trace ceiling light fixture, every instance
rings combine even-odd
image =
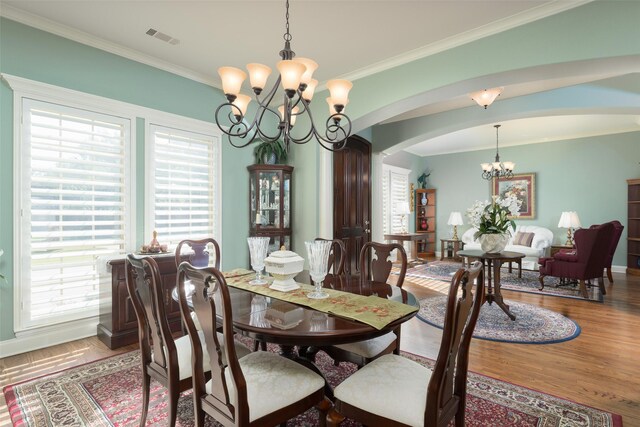
[[[504,87],[496,87],[498,88],[486,89],[476,92],[469,94],[472,100],[473,100],[480,106],[484,107],[485,109],[494,102],[497,97],[502,93]]]
[[[480,163],[483,170],[482,177],[485,179],[490,180],[494,178],[512,178],[515,165],[515,163],[511,162],[501,162],[498,149],[498,129],[502,126],[498,124],[493,126],[496,128],[496,152],[495,161],[491,163]]]
[[[238,148],[245,147],[258,138],[265,142],[275,142],[282,139],[288,153],[290,143],[303,144],[314,138],[323,148],[332,151],[343,149],[351,132],[351,121],[344,113],[352,83],[341,79],[331,80],[326,83],[331,95],[327,100],[329,107],[329,115],[322,135],[316,128],[309,105],[319,81],[311,78],[318,64],[311,59],[297,58],[289,45],[292,37],[289,31],[289,1],[286,0],[286,31],[283,36],[285,42],[284,48],[280,53],[282,60],[277,63],[279,74],[277,81],[264,97],[260,97],[272,69],[266,65],[253,63],[247,65],[250,82],[258,107],[253,121],[249,124],[244,118],[251,99],[248,95],[240,94],[241,86],[247,75],[244,71],[233,67],[220,67],[218,72],[222,80],[223,91],[228,101],[218,107],[215,113],[216,125],[226,134],[231,145]],[[291,131],[298,117],[306,114],[310,123],[308,132],[297,138],[292,135]],[[279,106],[271,105],[281,83],[284,90],[284,102]],[[276,121],[275,129],[266,129]]]

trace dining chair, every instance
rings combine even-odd
[[[213,266],[214,264],[217,269],[220,269],[220,249],[216,240],[212,238],[203,238],[205,239],[195,240],[187,239],[180,241],[176,248],[175,254],[176,270],[182,262],[187,261],[194,266],[199,267],[205,267],[211,264],[210,259],[213,254],[214,260]]]
[[[414,426],[445,427],[454,419],[456,427],[462,427],[465,423],[466,391],[469,347],[484,295],[484,283],[481,263],[476,261],[469,269],[460,268],[453,277],[449,291],[439,352],[433,370],[406,357],[393,354],[387,354],[366,365],[341,383],[334,390],[335,402],[327,417],[327,426],[337,426],[347,417],[368,426]]]
[[[210,265],[214,265],[216,269],[220,270],[220,249],[217,241],[213,238],[206,238],[197,240],[187,239],[180,241],[176,248],[175,254],[176,270],[182,262],[189,262],[192,266],[199,267],[206,267]],[[253,351],[261,350],[266,351],[267,349],[266,342],[262,341],[254,340]],[[194,317],[192,312],[191,316],[194,320],[197,329],[200,330],[201,328],[198,322]],[[213,264],[211,262],[211,255],[215,258]]]
[[[346,248],[343,241],[340,239],[335,239],[331,240],[320,238],[316,238],[315,241],[331,241],[332,243],[328,261],[328,271],[335,275],[340,275],[345,273],[346,271],[345,261],[347,258]]]
[[[324,396],[325,381],[320,375],[289,359],[268,351],[254,352],[240,359],[233,344],[233,329],[231,299],[227,283],[219,270],[213,267],[198,269],[185,262],[178,268],[179,300],[182,316],[191,339],[193,379],[193,395],[196,426],[204,426],[205,413],[226,426],[254,426],[275,425],[285,422],[315,405],[320,411],[320,425],[324,423],[331,402]],[[209,363],[211,378],[208,382],[204,375],[203,362],[203,345],[211,356]],[[202,327],[203,334],[199,334],[189,313],[190,309],[194,312]],[[184,285],[184,279],[189,279],[193,287],[190,303]],[[222,324],[222,333],[220,339],[215,332],[217,322]]]
[[[178,399],[181,392],[191,388],[191,349],[188,337],[174,339],[170,329],[165,311],[164,299],[167,297],[163,288],[157,262],[150,256],[140,257],[129,253],[126,264],[126,282],[129,295],[137,318],[138,326],[139,343],[143,375],[143,399],[140,425],[145,426],[148,409],[150,393],[150,381],[152,377],[168,389],[169,411],[168,426],[175,425]]]
[[[362,248],[359,256],[360,276],[360,286],[366,286],[370,281],[386,283],[389,279],[393,265],[390,259],[392,251],[397,249],[397,257],[400,262],[400,271],[395,285],[401,288],[403,284],[407,267],[407,256],[403,246],[397,243],[388,244],[373,242],[367,242]],[[334,364],[344,361],[353,363],[361,367],[385,354],[392,353],[399,354],[400,342],[400,326],[393,331],[378,337],[362,341],[320,348],[334,360]]]

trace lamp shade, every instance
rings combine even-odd
[[[277,67],[280,73],[281,77],[281,81],[282,85],[285,90],[294,91],[298,89],[302,76],[306,69],[305,65],[301,63],[290,60],[282,60],[277,63]]]
[[[453,211],[455,212],[451,212],[447,222],[448,225],[455,225],[455,226],[459,225],[463,225],[463,221],[461,213],[459,212]]]
[[[558,225],[559,228],[580,228],[581,224],[577,212],[573,211],[566,212],[562,212]]]
[[[495,100],[501,93],[503,89],[502,87],[496,87],[498,88],[487,89],[476,92],[471,93],[470,96],[478,105],[485,108],[493,103]]]
[[[233,105],[235,105],[240,111],[243,117],[246,113],[248,105],[251,101],[251,98],[248,96],[243,94],[239,94],[235,100],[233,101]],[[234,110],[234,114],[238,115],[237,114],[237,111]]]
[[[237,95],[240,91],[243,82],[246,78],[246,73],[238,68],[230,67],[221,67],[217,70],[222,80],[223,92],[227,95]]]
[[[409,203],[407,202],[397,202],[395,205],[395,214],[402,215],[406,215],[410,213]]]
[[[353,85],[350,81],[342,79],[329,80],[326,85],[329,90],[333,105],[339,105],[346,106],[348,102],[348,95]]]
[[[311,79],[302,93],[302,97],[307,101],[311,101],[318,83],[319,82],[315,79]]]
[[[312,78],[314,71],[318,68],[318,64],[314,61],[308,58],[297,57],[292,60],[295,62],[297,62],[305,66],[305,70],[301,78],[300,82],[308,85]]]
[[[272,71],[271,68],[265,65],[257,63],[251,63],[246,65],[249,72],[250,82],[252,88],[261,90],[265,87],[267,80]]]

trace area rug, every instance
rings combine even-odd
[[[17,384],[4,387],[4,393],[14,426],[113,426],[126,427],[138,425],[141,408],[141,374],[139,352],[134,351]],[[622,427],[621,416],[474,373],[469,373],[466,415],[466,425],[472,427],[490,426],[511,427],[557,426],[604,427]],[[166,425],[166,390],[158,382],[152,381],[148,426]],[[330,383],[334,386],[356,370],[354,365],[343,363],[336,368],[324,353],[319,353],[317,363],[320,368],[327,376]],[[179,403],[177,427],[194,426],[192,399],[190,391],[182,395]],[[318,425],[318,413],[313,408],[287,424],[298,427]],[[404,352],[404,355],[430,368],[434,361]],[[342,425],[346,427],[358,426],[354,421],[346,420]],[[207,416],[206,426],[219,426]]]
[[[524,344],[551,344],[570,340],[578,336],[581,330],[578,324],[572,320],[558,313],[543,308],[528,304],[504,300],[512,314],[516,315],[516,320],[512,321],[500,307],[494,303],[490,304],[486,303],[482,305],[473,336],[475,338],[493,341]],[[442,329],[446,305],[447,296],[438,296],[420,300],[420,309],[417,315],[419,319],[431,325]]]
[[[522,278],[518,278],[517,267],[514,266],[512,273],[508,273],[508,267],[504,266],[501,270],[501,289],[506,290],[561,297],[585,300],[582,296],[578,286],[565,286],[555,287],[559,279],[551,277],[545,279],[545,288],[540,292],[539,273],[536,271],[522,270]],[[419,278],[443,280],[450,282],[454,274],[461,266],[461,262],[434,261],[408,269],[406,273],[406,278]],[[604,302],[604,298],[597,286],[587,286],[588,296],[587,300],[597,302]]]

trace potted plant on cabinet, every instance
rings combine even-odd
[[[256,146],[254,150],[254,156],[255,154],[257,164],[285,164],[287,160],[287,153],[280,140],[273,142],[263,142]]]

